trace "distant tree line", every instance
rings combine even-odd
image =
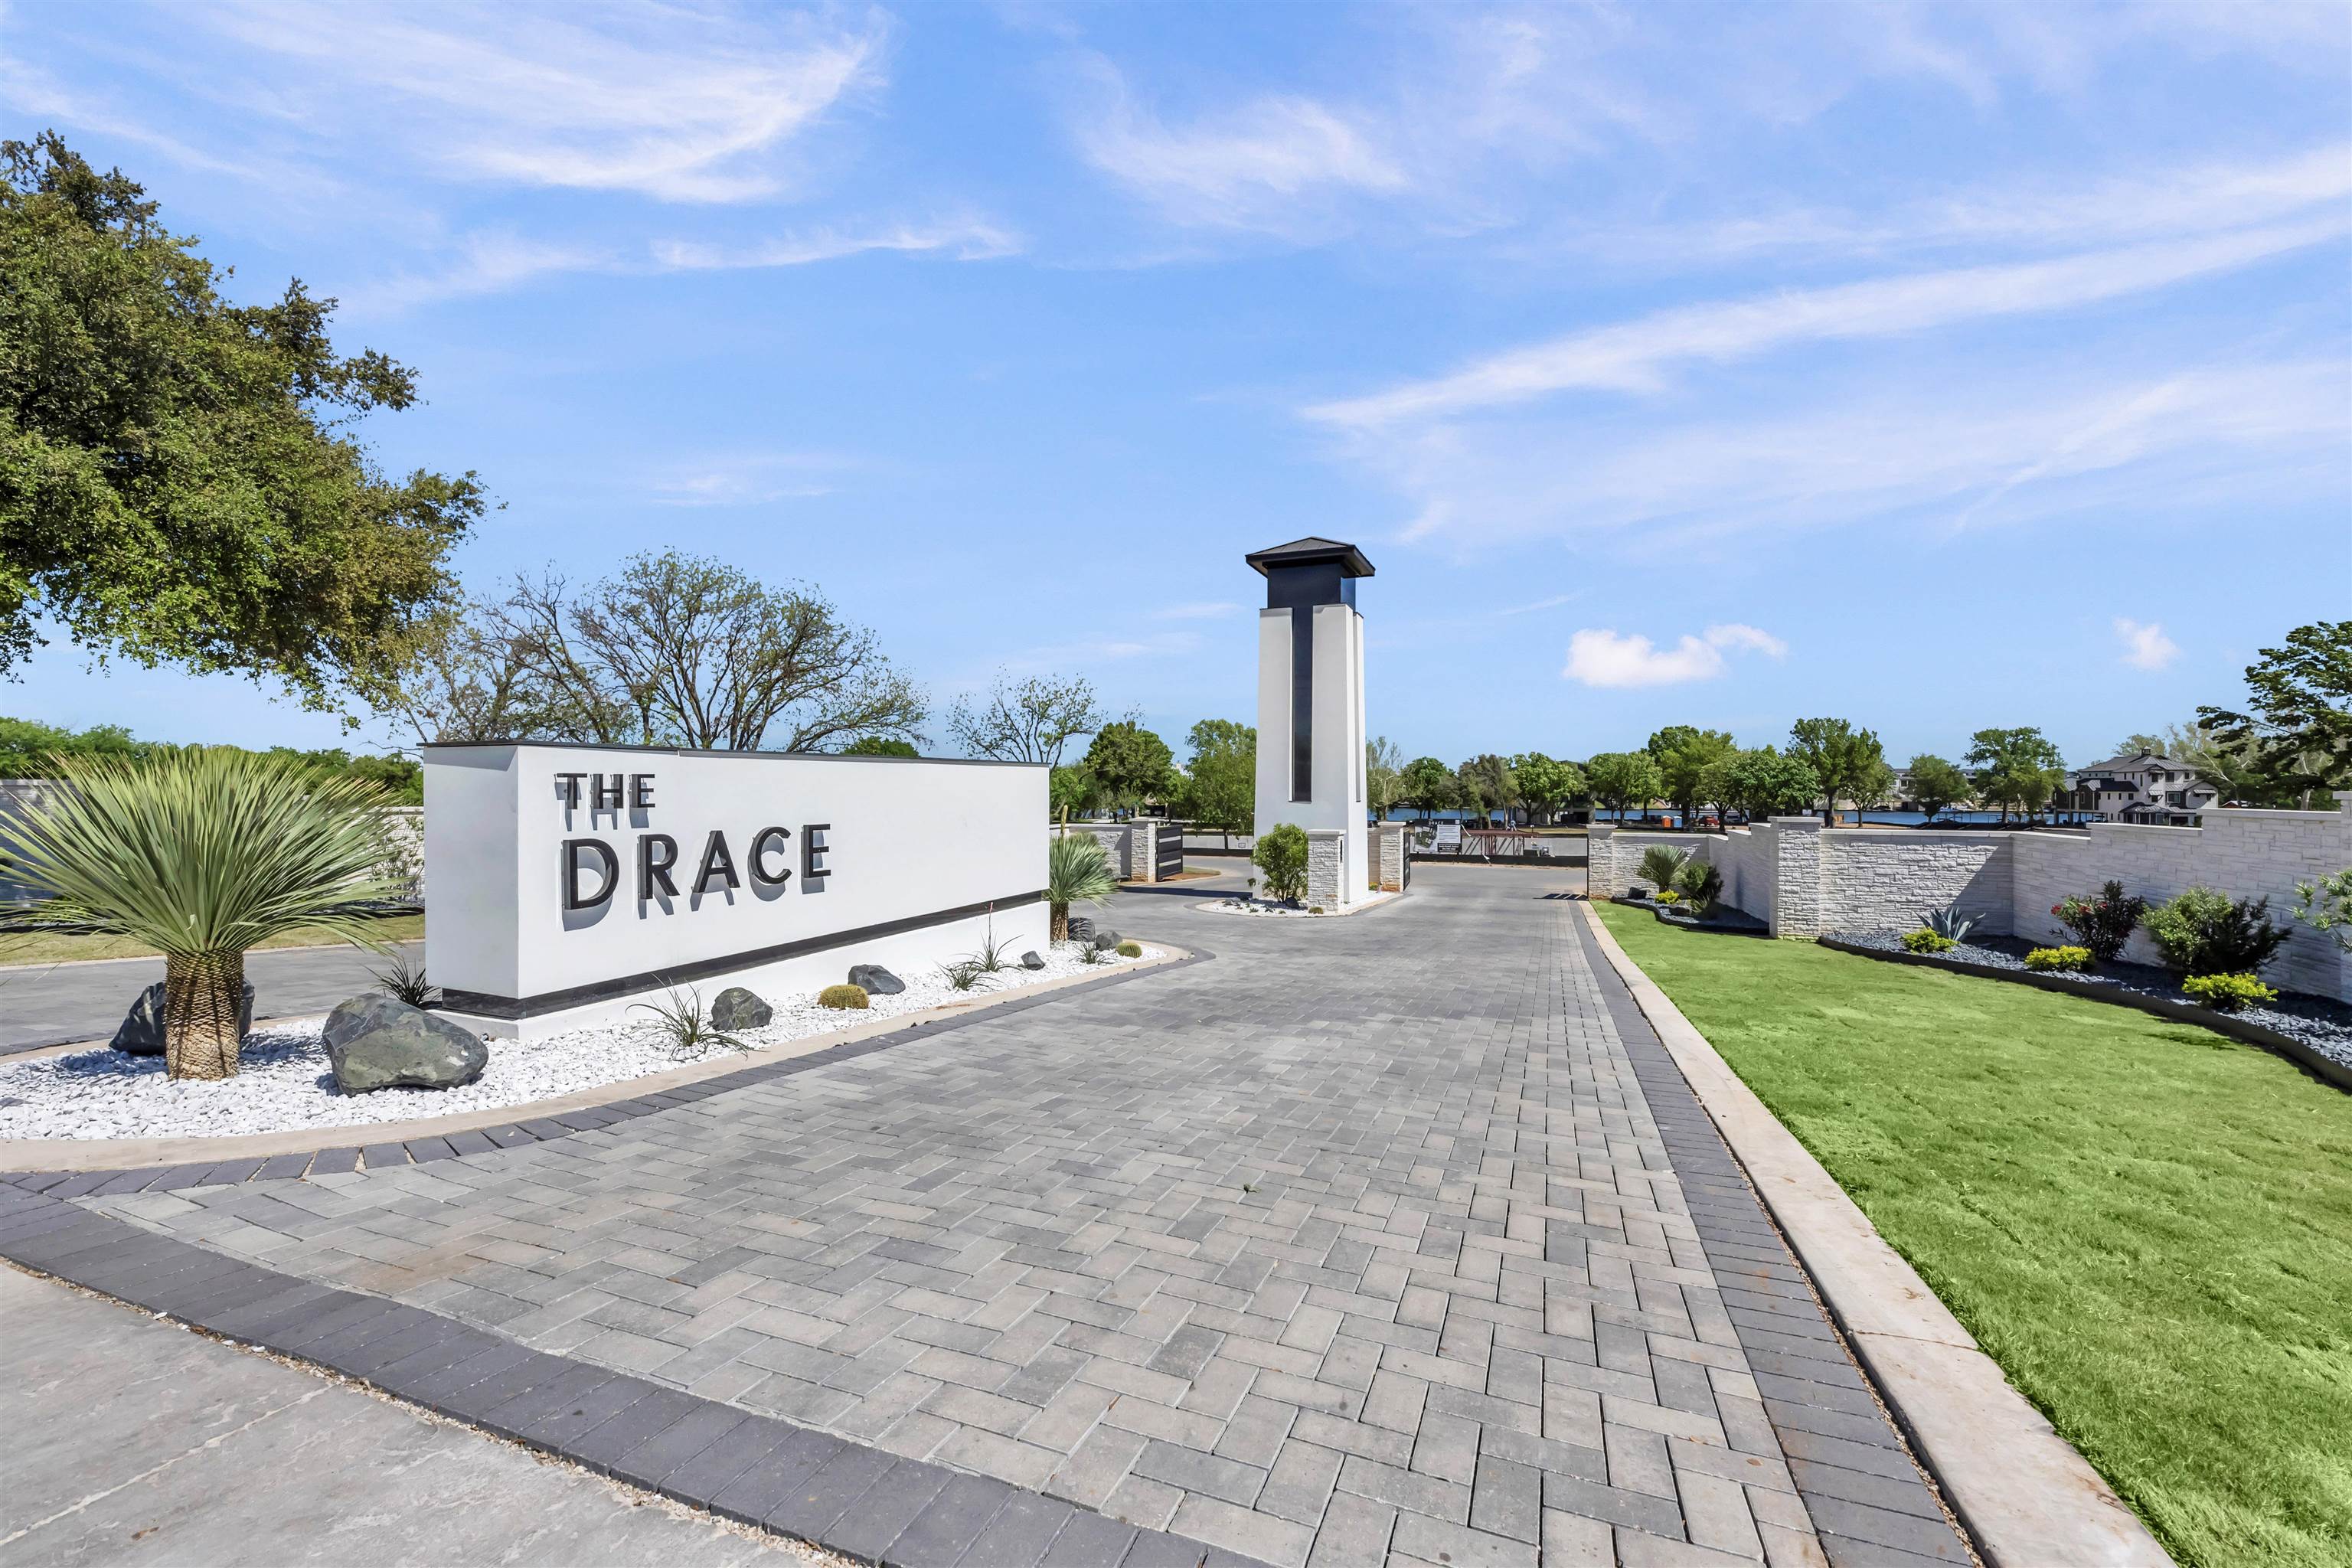
[[[26,720],[0,717],[0,778],[42,778],[55,776],[60,758],[112,757],[132,760],[172,754],[190,749],[172,743],[140,740],[121,726],[96,726],[78,731]],[[396,754],[367,755],[333,748],[306,750],[275,746],[262,754],[314,769],[323,773],[374,784],[394,804],[422,804],[422,769],[415,760]]]

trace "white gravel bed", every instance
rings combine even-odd
[[[1247,917],[1329,919],[1349,912],[1348,909],[1319,910],[1304,903],[1290,904],[1276,900],[1237,895],[1204,901],[1196,906],[1204,912]],[[1372,894],[1365,900],[1349,908],[1359,909],[1396,897],[1394,893],[1383,891]]]
[[[701,1058],[678,1058],[649,1013],[616,1023],[528,1042],[491,1039],[484,1075],[469,1085],[441,1090],[393,1089],[348,1097],[338,1091],[320,1036],[324,1017],[250,1035],[241,1049],[239,1075],[221,1081],[170,1080],[162,1057],[134,1057],[103,1047],[0,1066],[0,1138],[121,1138],[233,1136],[302,1129],[370,1125],[519,1106],[670,1069],[687,1060],[755,1059],[719,1046]],[[770,1025],[739,1034],[746,1045],[760,1048],[847,1029],[861,1024],[1074,976],[1108,974],[1165,954],[1148,944],[1138,960],[1106,952],[1100,964],[1084,964],[1074,942],[1045,949],[1042,971],[1010,967],[960,993],[937,973],[902,974],[904,993],[873,998],[866,1011],[820,1008],[813,994],[767,998],[775,1014]],[[698,987],[706,1005],[726,986],[722,979]]]

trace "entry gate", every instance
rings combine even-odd
[[[1154,843],[1154,880],[1165,881],[1175,878],[1182,873],[1184,863],[1183,832],[1172,825],[1166,825],[1156,833]]]

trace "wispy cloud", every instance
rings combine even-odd
[[[2121,661],[2127,666],[2147,671],[2157,671],[2167,668],[2178,658],[2180,649],[2158,623],[2143,623],[2126,617],[2116,617],[2114,622],[2114,631],[2122,647]]]
[[[289,79],[313,132],[389,137],[450,171],[495,183],[632,192],[672,202],[737,202],[774,196],[800,175],[777,155],[847,97],[876,80],[887,25],[876,14],[847,23],[841,14],[765,13],[746,23],[658,5],[615,13],[351,6],[232,6],[196,14],[247,51],[252,66]]]
[[[756,505],[785,500],[812,498],[834,492],[833,478],[848,460],[834,454],[785,452],[717,455],[675,462],[650,474],[644,486],[656,504],[689,509]]]
[[[1668,370],[1688,361],[1726,363],[1801,343],[1898,336],[1963,321],[2062,310],[2157,289],[2299,250],[2352,232],[2352,214],[2187,240],[2086,253],[2050,261],[1957,268],[1671,309],[1612,326],[1585,330],[1486,357],[1444,376],[1404,384],[1376,395],[1318,404],[1304,410],[1308,417],[1332,426],[1367,427],[1512,405],[1575,388],[1649,394],[1664,387]]]
[[[1415,509],[1405,535],[1465,552],[1540,534],[1580,537],[1636,528],[1658,549],[1743,533],[1810,530],[1872,517],[1919,527],[1994,526],[2072,510],[2147,516],[2228,489],[2242,500],[2340,493],[2352,477],[2346,408],[2352,404],[2352,369],[2331,360],[2207,365],[2095,381],[2044,373],[2032,386],[1979,377],[1912,379],[1810,393],[1770,415],[1732,409],[1661,420],[1543,416],[1430,426],[1351,440],[1349,450]]]
[[[1789,651],[1783,640],[1751,626],[1731,623],[1709,626],[1701,636],[1685,635],[1670,648],[1657,647],[1648,637],[1591,627],[1573,634],[1563,678],[1594,688],[1619,689],[1678,684],[1717,678],[1727,671],[1727,652],[1759,652],[1778,659]]]
[[[1023,245],[1016,235],[985,219],[967,218],[935,224],[898,224],[862,229],[823,227],[794,235],[780,236],[748,245],[730,246],[676,239],[655,242],[651,253],[659,266],[673,269],[761,268],[804,265],[871,252],[943,253],[963,260],[994,259],[1019,254]]]

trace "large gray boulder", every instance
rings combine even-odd
[[[1118,931],[1108,929],[1098,929],[1094,933],[1091,940],[1094,947],[1100,951],[1108,952],[1116,950],[1122,939]]]
[[[763,1026],[772,1022],[773,1015],[771,1005],[745,987],[730,986],[720,992],[711,1005],[710,1020],[714,1027],[730,1032]]]
[[[887,995],[901,994],[905,989],[904,982],[882,966],[870,964],[856,964],[848,971],[848,983],[860,987],[872,995]]]
[[[488,1051],[479,1038],[457,1025],[380,993],[367,993],[342,1002],[329,1015],[323,1036],[339,1089],[349,1095],[394,1087],[444,1089],[461,1086],[478,1079],[488,1063]]]
[[[1045,966],[1045,961],[1039,953],[1033,950],[1024,952],[1020,957],[1019,962],[1022,968],[1032,971],[1043,970]]]
[[[113,1050],[142,1056],[163,1056],[165,1052],[163,1019],[164,984],[159,981],[141,993],[110,1042]],[[250,1032],[254,997],[254,986],[249,982],[243,986],[239,1019],[239,1039]]]

